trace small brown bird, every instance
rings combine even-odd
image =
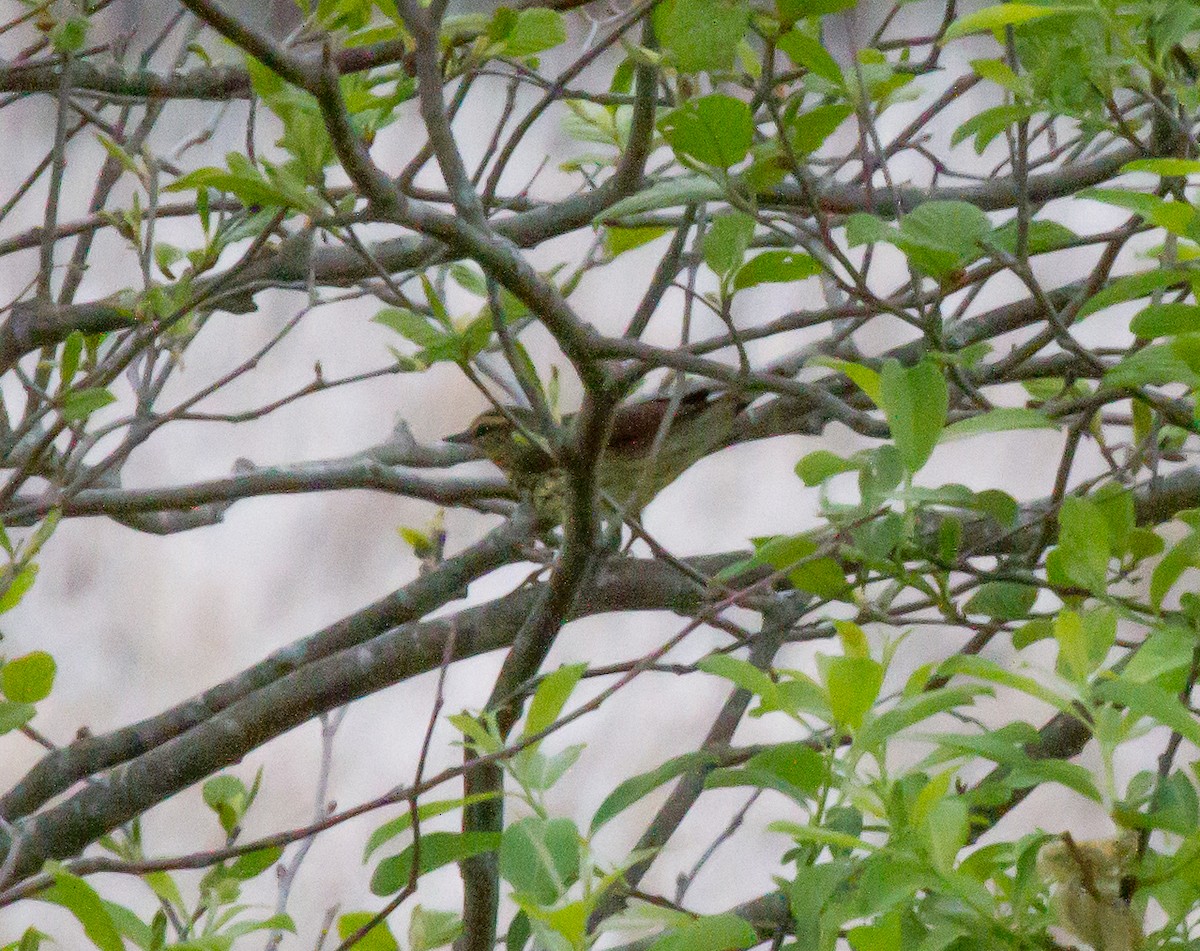
[[[670,398],[658,398],[632,403],[619,409],[614,418],[611,436],[600,464],[600,489],[607,500],[626,514],[636,516],[663,489],[697,461],[728,443],[736,415],[750,401],[733,393],[715,394],[702,390],[687,395],[678,403],[655,452],[657,436],[672,407]],[[479,415],[466,431],[447,438],[451,442],[472,444],[504,472],[519,492],[532,498],[539,511],[551,521],[561,521],[563,496],[561,475],[553,447],[563,433],[546,434],[539,432],[536,413],[522,407],[506,407],[504,412],[494,408]],[[563,419],[564,431],[573,424],[573,416]]]
[[[1051,907],[1060,926],[1098,951],[1135,951],[1142,944],[1142,920],[1122,892],[1123,881],[1137,863],[1138,845],[1136,833],[1126,829],[1114,839],[1076,841],[1068,833],[1043,845],[1038,856],[1038,869],[1044,879],[1054,887]]]

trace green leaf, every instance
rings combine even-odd
[[[1059,650],[1059,667],[1074,678],[1082,680],[1091,672],[1091,665],[1084,634],[1082,620],[1076,612],[1069,610],[1062,610],[1056,618],[1054,625],[1054,634]]]
[[[956,128],[951,135],[951,145],[955,146],[973,137],[975,141],[974,148],[978,155],[982,155],[986,148],[996,137],[1015,124],[1029,118],[1035,111],[1031,106],[1020,104],[1006,104],[985,109],[973,115]],[[1015,249],[1015,240],[1012,249],[1007,249],[1012,253]]]
[[[590,827],[589,835],[594,835],[603,825],[660,786],[690,771],[711,769],[719,761],[711,752],[699,751],[681,755],[669,760],[652,770],[632,777],[622,782],[608,795],[594,814]]]
[[[67,391],[77,371],[84,341],[83,334],[77,330],[71,332],[64,343],[60,364],[60,385],[61,391]]]
[[[776,689],[776,684],[766,673],[747,661],[724,654],[712,654],[700,660],[697,665],[698,669],[710,674],[728,679],[737,686],[757,696],[772,697]]]
[[[464,929],[461,917],[453,912],[425,908],[419,904],[414,907],[408,931],[410,951],[428,951],[452,943]]]
[[[35,651],[6,662],[0,670],[0,687],[9,700],[19,703],[37,703],[50,694],[56,671],[56,665],[52,656],[44,651]]]
[[[924,826],[932,864],[944,875],[953,871],[958,853],[966,845],[969,831],[969,816],[967,803],[957,798],[945,798],[936,803],[928,813]]]
[[[882,388],[880,376],[876,371],[862,364],[833,358],[822,357],[810,361],[810,365],[817,366],[823,366],[844,374],[848,377],[878,406],[882,406]]]
[[[734,288],[738,290],[766,283],[789,283],[806,279],[821,273],[823,269],[814,258],[806,254],[792,251],[776,250],[762,253],[749,260],[738,270],[734,280]]]
[[[872,707],[882,686],[883,668],[876,660],[863,657],[834,657],[829,659],[823,673],[829,697],[830,708],[836,723],[851,729],[860,727],[866,714]]]
[[[857,471],[860,466],[827,450],[817,450],[803,457],[795,466],[795,472],[801,478],[805,485],[810,487],[818,485],[835,475],[850,471]]]
[[[96,410],[115,401],[116,397],[105,388],[88,388],[88,389],[68,391],[61,399],[60,410],[61,415],[64,420],[73,421],[83,420]]]
[[[1014,407],[989,410],[948,425],[941,433],[939,442],[945,442],[976,435],[1006,431],[1032,429],[1057,429],[1057,425],[1036,409]]]
[[[1121,673],[1124,679],[1139,683],[1152,683],[1171,692],[1177,692],[1183,688],[1197,645],[1197,634],[1189,629],[1171,625],[1166,625],[1153,630],[1137,649]]]
[[[517,15],[515,23],[504,41],[504,55],[516,58],[526,57],[556,47],[567,40],[567,32],[563,15],[557,11],[538,7],[523,10]]]
[[[58,905],[68,910],[81,924],[88,939],[102,951],[124,951],[124,945],[118,931],[97,892],[83,879],[61,870],[53,870],[54,884],[34,895],[34,899]]]
[[[1164,385],[1174,383],[1181,383],[1193,389],[1200,386],[1200,376],[1190,362],[1181,355],[1176,346],[1180,341],[1188,340],[1192,335],[1174,337],[1170,343],[1152,345],[1131,353],[1120,361],[1104,375],[1104,385],[1111,389],[1152,385]]]
[[[405,809],[398,817],[382,824],[373,831],[364,849],[364,863],[383,844],[408,830],[412,826],[413,816],[411,810]],[[493,791],[473,794],[462,799],[441,800],[420,805],[417,810],[419,820],[423,821],[477,803],[497,798],[501,793]]]
[[[561,818],[546,820],[532,816],[512,824],[504,831],[500,854],[500,874],[519,894],[541,905],[549,905],[558,900],[578,877],[580,857],[579,835],[571,819]]]
[[[31,720],[36,713],[36,708],[33,704],[10,702],[0,702],[0,735],[10,732],[23,726]]]
[[[1058,515],[1059,529],[1057,550],[1065,576],[1071,583],[1095,593],[1106,591],[1108,562],[1111,556],[1108,525],[1099,507],[1086,499],[1072,495],[1064,499]]]
[[[727,169],[743,160],[748,154],[753,141],[753,122],[749,107],[739,100],[722,94],[712,94],[686,103],[663,116],[657,125],[664,138],[676,153],[690,157],[704,164]]]
[[[856,212],[848,217],[846,223],[846,235],[848,246],[852,248],[862,245],[883,241],[894,243],[899,240],[899,232],[877,216],[863,212]]]
[[[837,560],[831,557],[821,557],[807,561],[788,573],[788,580],[796,588],[826,599],[843,599],[848,595],[850,584],[845,570]]]
[[[615,257],[627,251],[633,250],[657,239],[672,230],[666,227],[651,226],[628,228],[609,226],[604,229],[605,247],[611,257]]]
[[[644,190],[615,203],[596,217],[596,221],[603,223],[615,222],[626,216],[635,215],[708,201],[718,201],[726,196],[724,188],[710,178],[698,175],[685,175],[658,182]]]
[[[1040,781],[1057,783],[1075,791],[1096,803],[1104,800],[1096,786],[1088,769],[1079,764],[1053,759],[1032,759],[1026,751],[1023,742],[1002,731],[996,731],[988,734],[973,735],[961,734],[941,734],[929,737],[941,746],[958,754],[989,759],[1014,771],[1009,781],[1018,787],[1036,785]]]
[[[1033,254],[1041,254],[1067,246],[1078,240],[1078,235],[1065,226],[1055,221],[1047,220],[1034,220],[1029,223],[1027,235],[1028,253]],[[1018,226],[1015,219],[993,231],[987,240],[989,244],[1013,254],[1017,251]]]
[[[1153,270],[1117,278],[1088,300],[1079,310],[1076,319],[1081,319],[1115,304],[1147,296],[1155,291],[1185,283],[1190,286],[1195,272],[1179,268],[1157,268]]]
[[[909,368],[903,367],[897,360],[887,360],[884,365],[881,377],[880,397],[893,439],[907,469],[911,474],[919,471],[928,459],[938,441],[945,423],[949,398],[947,385],[941,369],[931,361],[925,360]]]
[[[846,931],[846,938],[853,951],[900,951],[904,946],[902,932],[902,918],[900,913],[894,910],[882,916],[873,924],[856,926]]]
[[[213,167],[198,169],[181,177],[163,189],[168,192],[209,188],[231,194],[248,208],[256,208],[260,206],[289,208],[294,207],[304,208],[307,202],[296,203],[296,196],[271,184],[241,156],[233,153],[228,157],[232,163],[234,156],[250,168],[236,172]]]
[[[1000,59],[977,59],[969,62],[972,70],[981,77],[997,84],[1019,97],[1027,97],[1029,93],[1029,82],[1020,78],[1007,63]]]
[[[389,307],[382,309],[372,318],[372,322],[378,323],[395,331],[408,340],[422,348],[429,348],[443,345],[451,338],[447,334],[439,330],[423,316],[407,308]]]
[[[806,68],[812,73],[825,79],[838,86],[844,86],[843,74],[835,59],[830,55],[821,42],[804,32],[794,29],[779,37],[776,42],[777,48],[786,54],[798,66]]]
[[[654,26],[663,49],[671,54],[676,68],[684,73],[727,69],[732,66],[738,45],[746,33],[750,18],[750,8],[746,0],[665,0],[657,5],[654,12]]]
[[[718,276],[726,278],[741,267],[747,249],[751,242],[755,227],[755,221],[753,217],[742,212],[734,211],[715,216],[704,236],[702,250],[705,263]]]
[[[167,871],[158,871],[144,874],[141,878],[160,900],[176,908],[185,908],[183,896],[175,879]]]
[[[558,717],[571,693],[587,669],[586,662],[564,666],[543,678],[530,702],[522,737],[528,737],[539,733],[552,725]]]
[[[1036,5],[1017,2],[1012,2],[986,8],[959,18],[952,23],[944,35],[943,43],[976,32],[1001,30],[1007,26],[1017,26],[1038,19],[1073,11],[1068,6],[1057,7]]]
[[[52,43],[56,53],[72,53],[82,50],[86,42],[89,25],[89,21],[86,17],[78,16],[69,16],[54,25],[50,32]]]
[[[741,768],[727,768],[715,769],[705,777],[704,790],[726,788],[749,787],[762,790],[774,790],[798,803],[805,803],[812,799],[811,795],[804,792],[772,772],[748,766]]]
[[[1200,822],[1200,801],[1193,783],[1181,769],[1172,773],[1161,782],[1157,792],[1150,817],[1152,827],[1184,836],[1193,836]]]
[[[1082,616],[1084,640],[1089,663],[1092,671],[1096,670],[1104,663],[1115,642],[1117,630],[1117,614],[1111,607],[1098,607],[1086,611]]]
[[[295,934],[295,926],[288,914],[276,914],[266,919],[255,921],[243,921],[232,924],[225,928],[222,934],[222,938],[233,939],[252,933],[265,930],[285,930]],[[207,951],[207,948],[190,946],[188,942],[174,947],[191,951]]]
[[[250,803],[250,795],[243,782],[236,776],[225,774],[207,780],[202,787],[202,795],[205,803],[216,813],[224,831],[229,834],[238,826]]]
[[[716,915],[702,916],[660,937],[650,945],[649,951],[732,951],[751,947],[760,941],[753,927],[745,920],[730,912]]]
[[[431,832],[422,834],[420,841],[418,875],[424,875],[446,865],[477,855],[498,850],[502,837],[499,833],[483,832],[453,833],[449,832]],[[370,888],[373,894],[380,896],[395,894],[408,885],[412,866],[414,849],[411,844],[398,855],[387,858],[380,862],[372,876]]]
[[[512,760],[514,777],[528,789],[542,791],[550,789],[578,759],[584,748],[582,744],[569,746],[554,755],[545,755],[535,747],[531,747],[518,753]]]
[[[776,0],[776,6],[781,23],[789,27],[793,25],[799,20],[806,17],[819,17],[851,8],[856,5],[857,0]]]
[[[355,951],[400,951],[400,947],[385,920],[376,925],[353,945]],[[377,916],[372,911],[350,912],[339,916],[337,924],[339,938],[344,941],[371,922]]]
[[[963,608],[966,614],[978,614],[1001,620],[1016,620],[1027,616],[1037,597],[1037,589],[1034,585],[1005,581],[984,582]]]
[[[1192,304],[1174,303],[1148,305],[1131,319],[1130,329],[1138,338],[1147,339],[1200,331],[1200,306]]]
[[[513,918],[507,931],[505,943],[506,951],[522,951],[528,943],[531,933],[531,925],[529,916],[524,910],[520,910]]]
[[[156,913],[153,926],[146,923],[130,909],[116,903],[102,900],[105,910],[119,933],[126,939],[133,942],[139,949],[149,949],[155,947],[155,940],[159,942],[157,947],[163,947],[164,943],[162,937],[165,933],[165,916],[161,911]],[[15,951],[12,946],[6,946],[5,951]],[[157,925],[161,920],[162,926]],[[155,928],[159,929],[157,934]]]
[[[1128,549],[1127,553],[1136,564],[1146,559],[1162,553],[1165,546],[1163,539],[1150,529],[1137,527],[1130,531],[1128,539]]]
[[[1019,651],[1041,640],[1054,637],[1054,622],[1048,617],[1036,617],[1031,621],[1022,625],[1013,632],[1013,649]]]
[[[228,873],[234,878],[240,880],[250,880],[265,871],[277,863],[282,853],[282,847],[273,846],[260,849],[237,857],[228,868]]]
[[[856,737],[856,742],[862,749],[877,750],[892,736],[928,718],[947,711],[970,706],[979,694],[989,695],[993,692],[988,688],[976,685],[960,687],[949,687],[923,692],[903,698],[890,709],[867,717]]]
[[[991,222],[983,211],[966,201],[927,201],[912,210],[902,219],[895,243],[915,267],[934,277],[941,277],[979,257],[982,252],[981,244],[991,233]]]
[[[876,852],[879,847],[856,836],[836,830],[784,821],[776,821],[768,825],[768,831],[778,832],[789,835],[798,843],[811,843],[817,845],[849,850],[864,850],[868,852]],[[816,866],[805,871],[814,872],[822,866]]]
[[[810,745],[800,742],[786,742],[772,746],[747,760],[746,768],[768,773],[778,777],[805,794],[815,795],[825,780],[826,772],[824,757]]]
[[[1111,483],[1093,492],[1089,499],[1097,508],[1107,524],[1110,549],[1114,557],[1122,557],[1128,552],[1131,536],[1136,527],[1136,514],[1134,498],[1131,491],[1117,483]]]
[[[1200,567],[1200,535],[1193,531],[1170,548],[1153,570],[1149,590],[1151,602],[1155,610],[1159,610],[1164,597],[1188,568]]]
[[[870,656],[869,645],[865,633],[861,627],[853,621],[845,620],[834,620],[833,623],[842,645],[844,656],[866,658]]]
[[[837,103],[814,107],[806,112],[795,115],[787,124],[788,138],[793,151],[800,155],[808,155],[817,151],[853,112],[853,106],[846,103]]]
[[[1093,689],[1099,698],[1124,707],[1136,714],[1150,718],[1174,731],[1193,745],[1200,745],[1200,724],[1176,694],[1170,693],[1151,683],[1138,683],[1121,675],[1098,682]]]
[[[840,919],[829,922],[830,915],[823,914],[826,906],[846,880],[857,873],[861,867],[861,862],[836,858],[832,861],[806,866],[787,887],[789,906],[794,924],[795,944],[796,951],[811,951],[836,948]]]
[[[1154,158],[1134,160],[1125,164],[1121,169],[1122,173],[1137,172],[1148,172],[1163,177],[1183,177],[1194,174],[1200,174],[1200,161],[1193,159],[1169,158]]]
[[[1076,193],[1075,198],[1094,200],[1133,211],[1149,223],[1163,228],[1173,234],[1184,237],[1191,237],[1197,209],[1185,201],[1167,201],[1156,195],[1122,189],[1111,189],[1091,188]]]
[[[0,596],[0,613],[6,612],[19,604],[36,579],[39,567],[35,564],[27,564],[11,580]]]
[[[1031,677],[1016,673],[989,659],[975,655],[955,655],[937,666],[937,674],[946,677],[961,675],[970,676],[1020,691],[1051,705],[1060,711],[1074,717],[1079,715],[1075,705],[1079,699],[1074,689],[1064,684],[1061,692],[1048,687]]]

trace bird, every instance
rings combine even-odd
[[[636,518],[652,499],[696,462],[729,442],[737,415],[750,401],[740,394],[697,389],[677,401],[672,414],[672,399],[661,396],[624,405],[615,412],[609,440],[599,464],[599,489],[608,508],[623,516]],[[565,416],[557,433],[540,432],[537,414],[525,407],[507,406],[483,411],[466,430],[446,438],[449,442],[472,445],[504,472],[520,495],[531,499],[540,516],[557,524],[563,520],[565,489],[555,446],[570,432],[575,416]],[[662,440],[657,437],[665,419],[669,421]]]
[[[1124,893],[1124,882],[1138,859],[1138,836],[1130,830],[1123,830],[1116,838],[1076,841],[1067,832],[1043,845],[1038,856],[1038,869],[1044,879],[1055,888],[1051,908],[1059,925],[1098,951],[1136,951],[1143,938],[1141,919]]]

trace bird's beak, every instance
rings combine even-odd
[[[472,437],[469,430],[444,437],[444,441],[461,445],[472,445]]]

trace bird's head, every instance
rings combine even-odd
[[[499,467],[507,472],[545,469],[551,466],[551,458],[547,450],[541,446],[533,428],[534,422],[530,411],[519,408],[510,408],[507,414],[494,408],[481,413],[465,431],[446,438],[449,442],[472,445]]]

